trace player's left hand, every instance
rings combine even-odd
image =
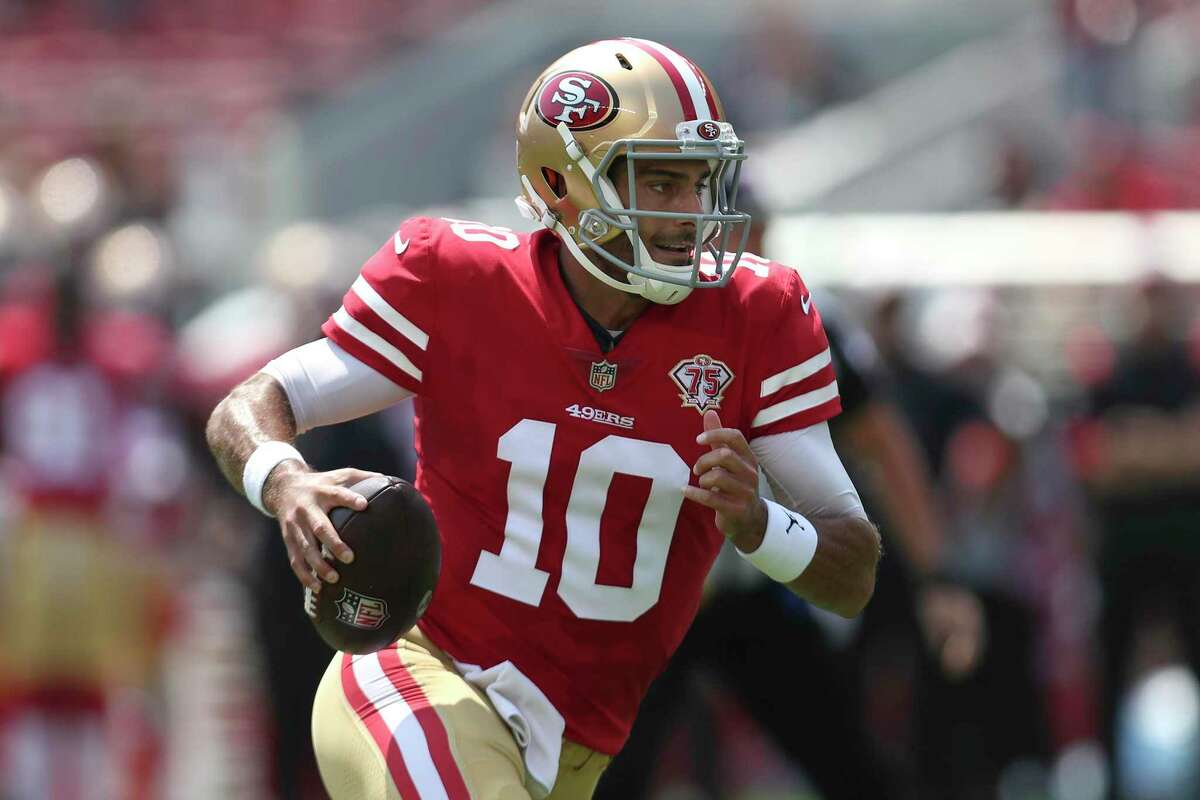
[[[693,468],[693,473],[698,476],[698,486],[689,485],[683,488],[684,497],[715,510],[717,528],[743,552],[753,552],[761,543],[767,525],[767,507],[758,492],[759,479],[757,461],[743,434],[738,429],[722,427],[717,411],[707,410],[703,419],[703,431],[697,438],[698,443],[710,446],[711,450],[699,458]]]

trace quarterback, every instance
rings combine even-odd
[[[736,210],[737,176],[745,153],[708,78],[690,60],[660,43],[628,38],[595,42],[560,57],[534,82],[517,116],[517,155],[522,211],[543,227],[532,235],[461,219],[409,218],[366,264],[317,340],[280,356],[222,400],[209,421],[208,441],[226,477],[259,509],[278,518],[297,578],[313,591],[338,582],[337,564],[354,558],[328,522],[331,507],[364,505],[347,487],[367,474],[351,468],[314,472],[290,443],[302,431],[371,413],[406,398],[415,397],[419,488],[434,510],[443,540],[443,574],[419,625],[378,654],[334,657],[314,700],[313,736],[322,776],[333,798],[589,798],[604,767],[628,736],[639,702],[694,618],[706,574],[725,540],[762,571],[816,605],[853,617],[871,597],[880,542],[831,443],[826,422],[841,409],[828,343],[808,290],[795,271],[742,252],[749,216]],[[773,489],[774,501],[759,496],[760,469]]]

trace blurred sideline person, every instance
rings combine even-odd
[[[1141,282],[1129,307],[1135,332],[1110,375],[1092,388],[1079,462],[1095,508],[1101,536],[1096,557],[1102,592],[1100,628],[1103,680],[1101,699],[1102,732],[1113,772],[1112,796],[1120,796],[1125,775],[1115,742],[1120,701],[1142,670],[1154,665],[1165,635],[1169,657],[1185,662],[1195,675],[1200,675],[1200,628],[1195,620],[1200,597],[1200,356],[1184,339],[1188,308],[1183,290],[1167,278],[1155,275]]]
[[[409,219],[369,262],[323,330],[327,338],[291,351],[230,393],[210,418],[208,441],[227,479],[261,510],[278,516],[296,578],[314,590],[337,581],[336,566],[320,557],[321,542],[343,562],[353,557],[329,526],[328,509],[365,502],[345,487],[369,474],[354,468],[314,473],[290,443],[303,429],[365,415],[415,395],[419,487],[434,509],[444,541],[441,583],[419,626],[376,655],[335,657],[316,695],[312,731],[321,774],[332,797],[589,798],[610,757],[622,747],[644,691],[679,643],[699,604],[703,580],[726,538],[757,567],[802,597],[848,618],[861,612],[873,592],[879,540],[829,439],[826,423],[840,408],[825,335],[810,295],[794,271],[777,265],[734,271],[748,217],[734,209],[722,179],[738,172],[744,152],[706,76],[687,58],[656,42],[627,38],[584,45],[554,62],[531,87],[518,116],[517,147],[523,210],[549,230],[526,235],[472,221],[420,218]],[[758,496],[760,464],[791,507]]]
[[[915,708],[917,727],[914,750],[924,798],[989,798],[1017,783],[1037,780],[1054,744],[1063,745],[1086,732],[1086,719],[1067,719],[1074,712],[1059,705],[1051,715],[1047,701],[1066,674],[1082,677],[1077,667],[1062,663],[1071,647],[1064,640],[1064,593],[1081,593],[1083,579],[1071,568],[1069,550],[1079,531],[1069,482],[1061,481],[1060,441],[1054,428],[1046,426],[1044,398],[1036,381],[1014,366],[1001,350],[999,309],[989,291],[944,289],[923,298],[894,295],[875,306],[876,340],[889,370],[893,395],[924,447],[942,497],[950,534],[946,555],[956,577],[966,580],[983,603],[987,626],[987,655],[972,674],[950,682],[931,670],[921,671]],[[1011,424],[1015,417],[1028,427]],[[1070,655],[1080,658],[1078,645]]]
[[[88,277],[80,258],[66,256],[59,267],[19,269],[9,276],[0,308],[0,421],[0,603],[5,611],[0,621],[0,796],[20,800],[49,797],[73,800],[152,797],[159,791],[163,742],[150,710],[176,602],[168,551],[184,518],[189,473],[181,426],[152,393],[160,387],[170,347],[166,332],[151,315],[102,308],[88,290]]]
[[[785,756],[806,775],[825,799],[912,797],[912,777],[886,762],[864,720],[859,684],[863,673],[854,649],[834,646],[815,613],[767,581],[728,580],[719,568],[710,579],[710,593],[675,657],[652,686],[628,743],[605,774],[597,798],[648,798],[657,765],[670,734],[685,713],[695,714],[694,681],[699,671],[713,670]],[[886,624],[919,627],[939,667],[952,679],[970,674],[983,654],[983,607],[970,591],[947,580],[943,572],[943,527],[921,450],[899,409],[889,400],[870,336],[826,299],[823,314],[844,412],[829,424],[835,442],[847,456],[851,473],[867,473],[865,496],[883,508],[881,532],[892,535],[910,574],[890,584],[912,611],[885,612]],[[770,217],[748,185],[739,188],[738,207],[753,217],[744,262],[759,262]],[[696,758],[701,791],[713,799],[732,795],[715,759],[720,741],[698,745],[708,751]],[[760,689],[798,678],[822,690],[811,693],[767,693]],[[889,558],[881,572],[880,599],[890,606],[900,598],[888,597],[883,575],[896,568],[896,558]],[[719,738],[719,729],[699,733]]]

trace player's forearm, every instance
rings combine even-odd
[[[291,442],[296,438],[296,426],[287,396],[277,382],[267,374],[259,373],[240,384],[214,409],[206,428],[207,442],[224,476],[237,491],[243,492],[242,478],[247,460],[260,444],[273,440]]]
[[[881,553],[880,538],[875,526],[868,521],[858,517],[848,517],[810,520],[817,529],[817,547],[812,560],[800,576],[787,584],[791,591],[813,604],[848,618],[858,615],[865,607],[874,592],[876,567]]]

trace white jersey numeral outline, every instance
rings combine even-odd
[[[630,623],[652,608],[659,601],[668,553],[684,497],[678,488],[689,482],[690,469],[672,446],[613,434],[585,449],[581,454],[566,513],[567,540],[557,592],[564,602],[578,618]],[[556,425],[526,418],[509,429],[499,440],[497,457],[512,464],[508,485],[509,508],[505,526],[505,538],[499,553],[481,552],[470,583],[533,606],[540,605],[550,573],[535,567],[543,531],[542,504]],[[601,552],[600,523],[612,480],[617,473],[651,479],[650,491],[638,526],[632,586],[625,587],[597,583]]]
[[[508,250],[515,250],[519,245],[519,238],[510,228],[490,225],[480,222],[443,217],[442,219],[450,224],[450,228],[453,233],[464,241],[473,242],[489,243]]]

